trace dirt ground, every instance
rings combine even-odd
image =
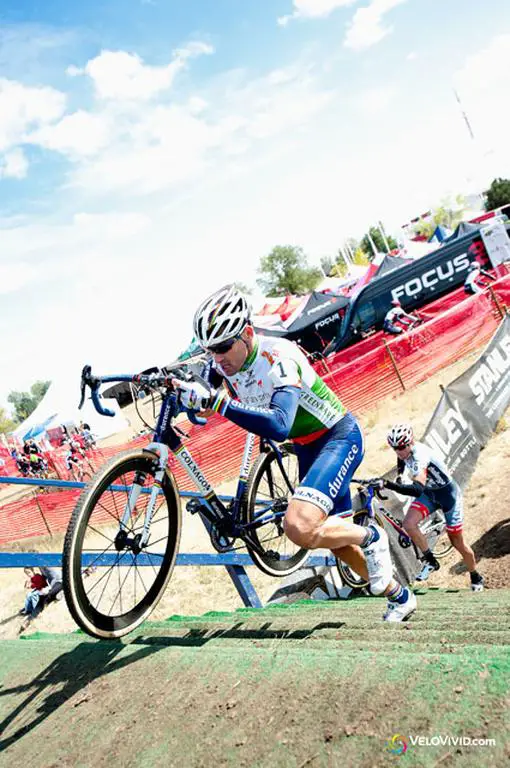
[[[504,470],[510,454],[510,425],[503,417],[495,434],[481,454],[476,468],[464,497],[466,538],[473,547],[488,589],[506,587],[510,582],[510,515],[505,502],[510,494],[510,475]],[[395,454],[387,447],[385,436],[388,428],[394,421],[411,420],[418,435],[423,431],[440,397],[440,384],[446,385],[462,373],[476,358],[476,353],[445,369],[411,391],[384,401],[359,417],[365,430],[366,448],[362,476],[374,476],[384,472],[392,466]],[[198,615],[210,610],[233,610],[241,606],[241,601],[226,571],[220,567],[201,568],[177,567],[166,594],[153,615],[154,620],[174,614]],[[24,600],[24,575],[21,569],[0,569],[0,637],[16,637],[20,624],[16,615]],[[67,632],[76,628],[63,601],[51,606],[39,617],[30,631]],[[180,552],[208,552],[212,549],[200,520],[184,512],[183,534]],[[430,577],[430,584],[435,586],[467,587],[468,578],[456,553],[452,551],[442,563],[442,569]],[[262,601],[266,601],[281,584],[278,580],[264,575],[255,568],[248,568],[249,576]],[[60,551],[62,543],[62,537],[37,542],[38,551]],[[219,489],[224,493],[232,492],[234,483],[229,483]]]

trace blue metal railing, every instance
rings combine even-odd
[[[178,553],[176,560],[176,566],[221,566],[225,567],[245,606],[262,608],[262,604],[245,570],[246,566],[252,566],[253,562],[248,554],[233,551],[226,553]],[[0,568],[13,568],[45,566],[62,567],[62,553],[12,552],[0,552]],[[0,483],[44,487],[83,488],[87,484],[71,481],[0,477]],[[83,554],[83,566],[85,567],[93,562],[96,566],[123,565],[117,553],[105,553],[98,558],[91,554]],[[312,555],[307,559],[306,566],[330,566],[335,564],[335,558],[327,555]],[[137,566],[152,566],[150,555],[142,553],[137,556]],[[199,492],[187,491],[179,491],[179,495],[184,498],[196,498],[201,496]],[[230,495],[222,495],[218,497],[223,501],[228,502],[234,498]],[[127,490],[126,486],[110,486],[115,490]],[[126,567],[131,563],[126,560]]]

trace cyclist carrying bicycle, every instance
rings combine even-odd
[[[70,440],[67,445],[68,450],[65,455],[64,458],[68,471],[71,472],[74,466],[79,466],[82,460],[84,455],[78,442],[73,440]]]
[[[406,618],[416,609],[416,598],[412,592],[395,581],[387,533],[376,525],[358,526],[348,520],[352,513],[349,483],[364,454],[363,438],[357,421],[316,373],[301,350],[291,341],[256,334],[250,320],[249,308],[245,296],[233,285],[227,285],[206,299],[199,307],[194,318],[194,334],[201,346],[211,354],[203,374],[205,383],[173,380],[184,408],[216,412],[250,432],[280,442],[289,438],[293,441],[298,460],[300,482],[288,506],[284,521],[285,534],[295,545],[309,549],[328,548],[369,582],[372,594],[387,596],[388,607],[384,617],[385,621],[398,622]]]
[[[473,549],[463,540],[463,502],[461,490],[445,465],[425,443],[415,442],[412,425],[403,423],[394,425],[389,432],[387,438],[389,444],[397,454],[397,481],[382,480],[383,486],[400,494],[414,497],[402,525],[423,555],[423,568],[416,578],[417,581],[426,581],[431,573],[440,569],[440,564],[428,546],[427,539],[418,527],[419,522],[439,508],[443,511],[446,521],[446,531],[453,546],[460,554],[470,574],[471,587],[473,591],[482,591],[484,587],[483,577],[478,573]],[[402,483],[402,475],[406,470],[413,481],[410,485]]]

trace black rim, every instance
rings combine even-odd
[[[307,550],[297,548],[283,533],[283,517],[276,522],[270,522],[251,532],[251,536],[265,551],[265,555],[248,548],[252,557],[256,561],[261,561],[271,570],[284,572],[292,568],[307,555]],[[284,506],[290,494],[288,485],[281,471],[275,453],[269,453],[264,456],[255,475],[251,490],[247,513],[249,522],[253,521],[262,508],[254,500],[267,502],[263,507],[266,512],[272,501]],[[291,485],[294,486],[297,480],[297,461],[295,457],[285,453],[282,458],[284,469],[289,478]]]
[[[153,464],[151,458],[133,457],[113,467],[98,484],[89,499],[79,521],[71,571],[76,593],[78,622],[81,613],[97,630],[107,633],[125,629],[136,622],[158,599],[173,563],[178,534],[177,507],[168,491],[159,494],[152,520],[148,546],[139,552],[136,543],[142,533],[146,506],[150,497],[148,493],[141,494],[134,508],[130,511],[125,544],[120,531],[120,520],[129,496],[128,490],[111,490],[110,485],[130,487],[136,472],[141,471],[146,474],[145,488],[151,489],[154,481]],[[111,563],[103,565],[102,556],[110,557]]]

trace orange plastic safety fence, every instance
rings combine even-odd
[[[496,329],[501,318],[495,303],[488,292],[463,300],[465,296],[460,289],[437,301],[443,310],[423,326],[399,337],[378,333],[353,347],[341,351],[327,360],[329,374],[320,363],[316,367],[326,383],[337,393],[348,408],[357,414],[369,409],[384,398],[416,385],[447,365],[463,357],[487,342]],[[186,422],[181,426],[188,435],[187,447],[213,486],[238,476],[246,432],[220,416],[214,415],[203,428]],[[68,490],[34,495],[0,507],[0,545],[15,540],[64,530],[80,491]],[[123,450],[143,447],[148,441],[148,437],[140,437],[130,443],[90,452],[91,461],[97,469],[112,456]],[[494,283],[494,292],[501,306],[510,306],[510,274]],[[172,455],[170,463],[180,489],[187,490],[193,488],[190,478]],[[57,450],[54,457],[55,465],[61,470],[62,457]]]

